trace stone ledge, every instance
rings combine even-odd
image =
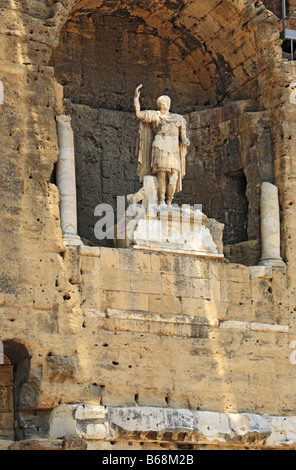
[[[87,450],[87,443],[81,438],[76,436],[72,436],[64,439],[30,439],[22,441],[13,442],[7,450],[17,451],[20,450],[32,450],[36,451],[45,450],[45,451],[52,450],[83,450],[83,451]]]
[[[89,405],[65,405],[59,408],[65,412],[65,420],[71,415],[76,423],[76,431],[77,443],[73,434],[73,422],[69,428],[69,436],[65,428],[64,443],[53,433],[46,439],[36,446],[44,447],[53,445],[59,448],[81,446],[83,442],[103,441],[107,442],[120,441],[168,442],[174,444],[187,443],[198,445],[240,447],[245,446],[249,448],[275,448],[284,447],[296,449],[296,417],[273,416],[248,413],[226,413],[211,411],[193,411],[185,409],[160,408],[152,407],[109,407]],[[61,419],[61,412],[56,413]],[[31,440],[28,446],[36,441]],[[57,428],[53,425],[52,430]],[[18,442],[14,446],[18,447]],[[25,442],[22,447],[26,446]]]
[[[187,444],[199,446],[213,446],[225,448],[271,449],[278,448],[295,450],[296,446],[296,417],[274,416],[249,413],[227,413],[211,411],[193,411],[186,409],[180,409],[149,407],[108,407],[91,405],[74,404],[58,406],[52,423],[50,435],[39,438],[33,438],[18,442],[0,441],[0,450],[85,450],[92,447],[94,442],[152,442],[157,444],[168,443],[172,445]],[[63,437],[60,437],[60,419],[64,416]]]
[[[223,321],[213,318],[204,317],[195,315],[179,314],[162,314],[155,312],[127,310],[113,309],[109,309],[105,312],[94,309],[87,309],[85,312],[87,316],[97,317],[104,320],[103,330],[112,331],[116,328],[119,331],[142,331],[145,326],[148,331],[157,333],[159,328],[164,335],[167,327],[171,326],[167,334],[179,336],[191,336],[191,331],[188,327],[218,328],[225,329],[232,329],[244,331],[248,330],[275,333],[289,333],[289,325],[266,323],[237,321],[227,320]],[[151,330],[152,324],[154,329]]]
[[[264,445],[266,440],[272,435],[272,430],[267,420],[258,415],[245,413],[239,414],[229,414],[214,412],[197,411],[154,408],[110,408],[108,413],[110,430],[113,439],[120,440],[124,439],[135,440],[151,440],[163,442],[174,442],[178,443],[182,442],[201,445],[222,445],[226,444],[235,445],[246,445],[251,446],[260,445]]]
[[[76,408],[75,413],[75,419],[78,420],[87,420],[100,419],[104,419],[106,416],[106,410],[104,406],[81,405],[80,405]]]
[[[142,245],[134,245],[132,248],[136,250],[148,251],[157,253],[166,254],[185,256],[189,256],[194,257],[198,259],[219,261],[226,264],[229,262],[223,257],[225,256],[219,253],[215,254],[200,252],[193,252],[182,250],[164,248],[160,246],[159,247],[151,245]]]
[[[110,430],[113,439],[123,440],[127,439],[142,440],[153,440],[161,442],[182,442],[200,445],[212,445],[223,446],[227,445],[237,447],[246,446],[250,448],[283,448],[296,449],[296,417],[284,417],[244,413],[230,414],[207,411],[194,411],[178,409],[144,408],[136,408],[109,408],[108,413]]]
[[[272,267],[270,266],[251,266],[249,267],[248,267],[250,275],[250,278],[268,279],[272,279],[273,275],[272,271],[273,271]]]
[[[246,330],[259,331],[279,333],[288,333],[289,331],[289,326],[287,325],[274,324],[258,323],[254,322],[248,323],[250,322],[234,321],[224,321],[219,323],[219,328],[232,329]]]
[[[100,257],[101,253],[101,251],[100,247],[94,247],[82,245],[82,246],[79,247],[79,252],[80,256],[81,256]]]
[[[9,450],[11,445],[13,444],[13,441],[9,440],[0,440],[0,451]]]

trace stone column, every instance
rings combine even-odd
[[[59,148],[59,158],[56,169],[56,178],[60,196],[60,209],[61,227],[65,244],[69,246],[79,246],[83,244],[77,233],[77,212],[76,189],[75,163],[74,142],[73,132],[71,126],[71,117],[69,116],[61,115],[56,117]]]
[[[279,211],[278,188],[272,184],[264,181],[261,188],[261,199],[260,203],[261,219],[261,242],[262,256],[259,265],[281,267],[285,266],[280,254],[280,218]]]

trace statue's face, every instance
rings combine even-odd
[[[167,96],[161,96],[157,101],[158,106],[161,112],[165,113],[169,111],[170,109],[171,101],[169,97]]]

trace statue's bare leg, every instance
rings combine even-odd
[[[167,201],[166,201],[168,205],[171,205],[175,194],[178,178],[178,172],[174,170],[173,170],[169,178],[169,182],[167,186]]]
[[[158,196],[159,204],[163,204],[165,203],[166,187],[166,177],[167,179],[166,171],[159,170],[157,174],[158,178]]]

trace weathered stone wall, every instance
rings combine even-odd
[[[132,17],[127,13],[120,12],[113,16],[105,16],[96,11],[91,15],[74,15],[72,19],[68,21],[62,31],[59,46],[53,55],[51,63],[54,68],[57,79],[63,84],[65,97],[71,99],[74,103],[87,105],[93,108],[102,108],[133,111],[133,90],[142,82],[144,86],[144,106],[154,109],[157,97],[164,93],[165,88],[170,89],[172,98],[176,105],[183,110],[200,104],[198,90],[199,83],[196,71],[182,58],[178,48],[157,35],[155,30],[148,28],[140,17]]]
[[[287,306],[282,298],[280,307],[275,295],[284,288],[286,281],[285,272],[274,272],[272,276],[260,273],[258,278],[251,268],[184,257],[102,248],[99,258],[81,257],[83,309],[85,333],[101,322],[101,329],[106,335],[104,344],[95,342],[99,350],[103,347],[105,360],[111,367],[97,372],[104,387],[102,403],[106,405],[118,406],[126,400],[125,404],[147,406],[166,406],[218,410],[223,402],[224,409],[230,412],[247,410],[270,412],[267,402],[270,394],[270,405],[275,411],[276,401],[275,389],[268,391],[267,383],[274,380],[282,382],[280,387],[275,387],[279,392],[277,414],[281,414],[283,403],[288,400],[289,392],[285,384],[286,378],[277,371],[277,380],[270,369],[267,350],[274,347],[267,340],[271,332],[264,324],[274,325],[273,339],[278,346],[274,352],[277,364],[286,361],[287,328],[281,329],[287,323]],[[117,387],[109,386],[117,374],[126,376],[126,380]],[[258,379],[267,367],[271,375],[258,383]],[[154,354],[159,360],[158,372],[151,366]],[[95,288],[94,277],[99,291],[97,296],[90,295],[91,289]],[[81,253],[89,254],[93,248],[85,248]],[[268,344],[265,358],[264,345]]]
[[[190,257],[154,254],[121,249],[82,247],[78,254],[77,249],[67,250],[64,263],[68,263],[68,269],[60,271],[57,284],[60,298],[54,301],[65,304],[54,314],[50,299],[35,296],[35,314],[40,322],[30,331],[22,328],[21,317],[15,321],[15,332],[20,341],[30,344],[31,366],[29,379],[22,387],[20,403],[20,425],[27,440],[48,436],[50,417],[54,408],[70,403],[85,403],[111,407],[155,407],[236,413],[246,412],[279,416],[293,416],[294,408],[291,390],[296,370],[289,360],[289,299],[281,296],[287,285],[285,269],[272,271],[268,268],[249,268],[238,265],[201,260]],[[33,340],[38,330],[39,343]],[[67,419],[61,409],[61,420]],[[72,276],[70,284],[65,274]]]
[[[125,250],[87,247],[71,250],[63,245],[59,213],[59,193],[52,177],[58,154],[55,116],[64,111],[53,68],[49,65],[54,48],[58,46],[61,30],[74,6],[74,1],[49,2],[29,0],[2,0],[0,11],[0,77],[4,90],[1,108],[1,227],[0,320],[1,340],[23,345],[29,355],[30,370],[19,379],[19,398],[14,404],[17,419],[18,439],[50,438],[50,419],[55,409],[61,424],[65,423],[67,414],[61,405],[90,405],[122,408],[139,406],[145,415],[148,407],[205,411],[267,414],[274,417],[278,442],[289,445],[289,428],[284,443],[279,436],[282,419],[295,416],[294,394],[295,366],[290,360],[291,342],[295,340],[295,225],[294,150],[295,106],[290,103],[289,85],[296,75],[294,63],[282,62],[275,19],[258,3],[241,1],[235,6],[227,0],[180,4],[149,1],[140,10],[134,1],[116,3],[131,14],[142,18],[148,26],[156,28],[161,39],[173,40],[188,63],[195,64],[208,87],[204,92],[205,101],[214,96],[214,104],[226,105],[236,100],[255,99],[258,114],[251,112],[241,124],[253,123],[251,132],[244,136],[250,164],[266,163],[270,169],[270,155],[261,159],[263,141],[258,136],[271,134],[275,179],[280,194],[282,231],[282,254],[287,266],[283,271],[253,270],[245,266],[197,260],[185,257],[156,255]],[[114,13],[109,3],[83,0],[76,6],[91,11],[101,5],[104,16]],[[56,439],[56,448],[83,447],[83,443]],[[153,434],[146,445],[159,446],[157,435]],[[31,442],[15,446],[19,448],[39,446]],[[264,440],[271,433],[264,428]],[[14,354],[11,346],[8,356]],[[104,421],[94,422],[105,426]]]

